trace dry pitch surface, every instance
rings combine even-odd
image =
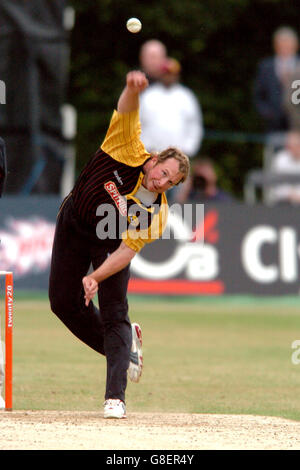
[[[127,419],[119,420],[104,420],[101,412],[29,411],[18,411],[6,412],[2,411],[0,415],[0,450],[213,450],[300,450],[300,422],[279,418],[242,415],[175,414],[147,413],[129,413]]]

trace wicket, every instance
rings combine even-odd
[[[12,411],[13,400],[12,399],[12,373],[13,351],[13,273],[8,271],[0,271],[0,278],[5,275],[5,411]]]

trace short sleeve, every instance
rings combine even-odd
[[[119,113],[118,111],[114,110],[107,133],[101,147],[102,150],[116,160],[127,165],[135,167],[139,166],[144,163],[146,159],[150,157],[150,155],[146,150],[140,138],[141,132],[141,126],[139,116],[139,109],[128,113]]]

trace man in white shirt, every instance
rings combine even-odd
[[[161,80],[149,86],[140,96],[140,117],[142,129],[141,138],[146,148],[151,152],[160,151],[170,146],[179,147],[185,154],[191,158],[197,154],[200,148],[204,132],[203,127],[203,121],[201,108],[197,98],[193,92],[185,86],[179,83],[180,69],[180,64],[174,59],[168,58],[163,65]]]
[[[160,79],[162,72],[161,68],[162,64],[167,58],[167,49],[165,45],[159,40],[155,39],[150,39],[141,46],[139,58],[142,71],[146,74],[149,84],[153,83]]]

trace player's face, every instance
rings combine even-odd
[[[162,193],[178,183],[181,179],[183,175],[179,171],[179,163],[175,158],[170,158],[160,163],[157,162],[157,158],[153,157],[151,162],[152,164],[146,173],[144,179],[143,184],[149,191],[158,193]]]

